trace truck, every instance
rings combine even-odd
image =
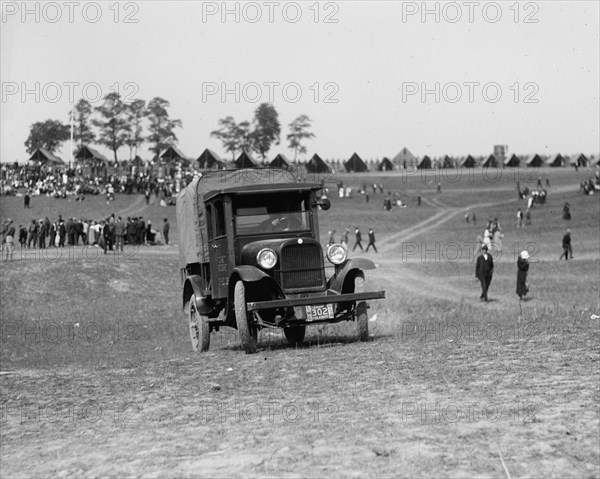
[[[385,291],[365,291],[365,271],[376,267],[370,259],[349,257],[347,247],[341,244],[320,245],[318,210],[329,210],[330,200],[321,197],[322,183],[299,182],[291,170],[268,168],[212,171],[193,179],[177,196],[176,209],[179,238],[179,259],[183,290],[183,305],[193,349],[198,352],[209,351],[211,333],[225,327],[237,329],[241,345],[247,354],[256,353],[258,331],[264,328],[282,328],[289,345],[300,346],[304,340],[307,326],[345,321],[355,321],[360,341],[369,341],[368,301],[385,298]]]

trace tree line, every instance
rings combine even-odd
[[[210,136],[220,140],[224,150],[232,155],[232,159],[235,160],[236,154],[241,151],[254,152],[260,155],[264,161],[273,144],[280,145],[281,127],[275,107],[268,103],[263,103],[255,110],[252,122],[244,121],[237,123],[232,116],[228,116],[218,121],[218,129],[211,132]],[[310,131],[311,121],[307,115],[302,114],[288,125],[289,131],[287,138],[289,148],[294,151],[294,162],[299,154],[305,154],[307,150],[304,141],[316,136]]]
[[[138,149],[145,143],[149,144],[149,150],[158,155],[166,148],[177,144],[178,140],[175,129],[182,127],[182,120],[171,118],[169,113],[170,103],[163,98],[155,97],[147,103],[141,98],[125,104],[118,92],[111,92],[104,97],[99,105],[94,107],[86,100],[82,98],[73,107],[71,112],[73,124],[73,139],[78,148],[95,144],[104,146],[113,152],[114,160],[117,161],[117,152],[121,147],[128,146],[130,160],[136,156]],[[263,103],[255,110],[253,120],[237,123],[231,115],[218,121],[218,128],[209,135],[220,140],[225,151],[231,154],[233,159],[242,150],[259,154],[264,161],[272,146],[280,143],[281,127],[275,107],[268,103]],[[25,143],[27,153],[32,154],[40,147],[53,154],[71,135],[70,125],[57,120],[49,119],[33,123],[30,127],[29,135]],[[304,141],[316,136],[310,131],[311,121],[307,115],[302,114],[288,125],[289,131],[287,137],[289,148],[294,151],[294,162],[299,154],[305,154],[307,150]]]
[[[165,148],[178,142],[174,129],[183,127],[180,119],[172,119],[169,114],[169,102],[159,97],[155,97],[146,104],[146,100],[138,99],[126,104],[117,92],[112,92],[104,96],[100,105],[93,107],[86,99],[80,99],[74,106],[71,112],[73,119],[73,138],[78,147],[94,144],[105,146],[113,152],[114,160],[117,161],[117,151],[124,146],[129,147],[131,160],[137,153],[137,149],[145,142],[150,144],[149,150],[157,154]],[[56,120],[47,120],[31,124],[29,135],[25,143],[26,151],[31,155],[37,148],[43,148],[54,154],[61,144],[70,138],[70,125]]]

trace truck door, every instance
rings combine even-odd
[[[211,218],[212,234],[209,243],[209,248],[210,264],[213,294],[213,299],[222,298],[227,296],[228,290],[229,268],[228,261],[228,245],[226,233],[223,200],[216,200],[211,209]]]

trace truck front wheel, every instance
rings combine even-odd
[[[236,324],[241,344],[247,354],[257,353],[257,327],[249,320],[246,307],[245,288],[243,281],[239,281],[235,284],[234,295],[234,301]]]
[[[194,293],[190,299],[189,308],[189,331],[193,350],[199,352],[205,352],[209,350],[210,342],[210,328],[207,316],[202,315],[197,311],[195,294]]]
[[[355,318],[357,323],[358,337],[360,341],[369,341],[368,309],[368,306],[366,302],[362,301],[356,304],[355,311]],[[354,280],[354,293],[361,293],[365,291],[365,280],[363,276],[357,275]]]

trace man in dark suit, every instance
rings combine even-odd
[[[73,222],[73,218],[69,218],[66,223],[66,227],[68,243],[70,245],[74,245],[75,243],[75,223]]]
[[[167,218],[164,218],[163,235],[165,242],[166,245],[170,244],[169,243],[169,236],[170,224]]]
[[[139,217],[137,223],[136,227],[137,227],[136,233],[137,237],[137,244],[142,245],[146,244],[145,243],[145,223],[143,219],[143,217]]]
[[[492,257],[488,252],[488,247],[484,244],[482,247],[482,254],[477,258],[476,265],[475,276],[481,282],[482,292],[480,298],[483,301],[488,302],[488,290],[492,279],[494,266]]]
[[[355,229],[355,243],[352,251],[354,251],[358,245],[359,248],[360,246],[361,251],[364,251],[361,241],[362,241],[362,235],[360,230],[357,226]]]
[[[563,237],[562,244],[563,249],[563,253],[559,258],[560,261],[563,257],[567,260],[569,259],[569,254],[572,260],[573,258],[571,242],[571,235],[570,237],[571,232],[570,229],[567,229],[566,233]]]
[[[372,228],[370,228],[368,233],[368,237],[369,241],[367,246],[366,251],[369,251],[369,248],[372,246],[376,253],[378,253],[377,249],[375,245],[375,236],[374,232]]]
[[[136,245],[137,243],[137,218],[133,217],[135,218],[129,219],[128,217],[128,223],[126,229],[127,233],[128,243],[130,245]]]
[[[75,231],[74,232],[74,236],[75,244],[78,245],[79,243],[79,239],[81,238],[83,243],[85,243],[84,230],[83,224],[81,220],[76,219],[75,218],[73,227]]]

